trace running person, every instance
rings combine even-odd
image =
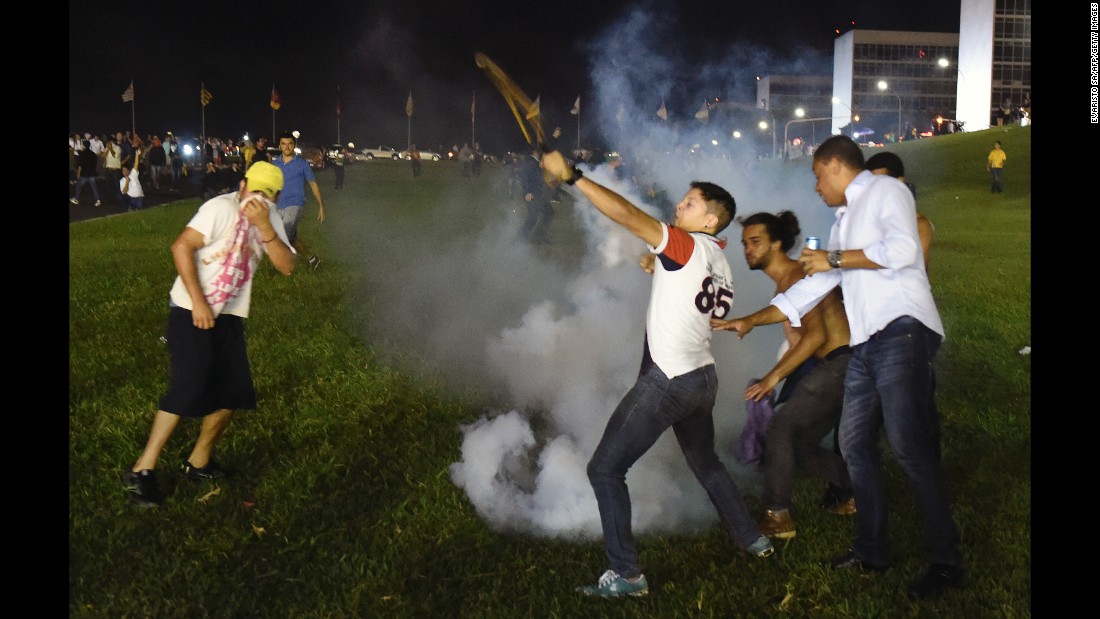
[[[284,187],[278,198],[277,210],[282,219],[288,238],[300,256],[309,256],[308,263],[312,269],[316,269],[320,262],[318,257],[310,251],[303,241],[298,237],[297,230],[298,223],[304,213],[306,201],[305,184],[309,185],[319,205],[317,220],[323,223],[325,219],[325,207],[314,173],[308,162],[295,153],[296,138],[288,132],[280,136],[279,147],[281,154],[272,163],[282,170],[284,177]]]

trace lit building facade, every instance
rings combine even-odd
[[[958,69],[958,118],[964,122],[967,129],[980,130],[990,126],[1018,120],[1022,109],[1030,115],[1031,75],[1031,23],[1030,0],[962,0],[960,18],[960,44],[957,59],[950,59],[951,66]]]
[[[959,35],[955,33],[940,33],[866,30],[851,30],[834,41],[834,67],[832,100],[833,132],[851,134],[853,129],[868,129],[874,132],[866,138],[879,142],[900,132],[908,140],[915,129],[918,133],[931,129],[936,117],[946,114],[949,119],[956,109],[956,76],[939,65],[937,61],[940,57],[958,58]],[[858,114],[861,120],[853,127],[849,119]]]

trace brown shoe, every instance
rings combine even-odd
[[[850,496],[847,500],[838,502],[834,505],[825,508],[826,511],[833,514],[844,516],[854,515],[857,511],[855,501],[853,496]]]
[[[788,510],[777,511],[767,510],[764,515],[759,524],[762,533],[770,538],[789,539],[796,537],[796,528]]]

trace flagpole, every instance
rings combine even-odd
[[[581,117],[581,112],[578,106],[577,121],[577,150],[580,151],[581,147],[580,129]]]
[[[472,94],[471,122],[472,126],[471,133],[471,145],[476,144],[476,89]]]
[[[340,89],[338,85],[337,92],[337,120],[337,143],[341,144],[340,125],[340,118],[341,114],[340,105]]]
[[[201,132],[204,142],[206,137],[205,130],[205,104],[202,103],[202,93],[205,92],[205,86],[204,82],[200,82],[200,104],[202,108],[202,132]]]

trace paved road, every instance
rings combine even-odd
[[[125,205],[120,202],[113,202],[107,199],[106,180],[100,177],[98,184],[100,195],[104,200],[100,207],[94,207],[95,200],[90,187],[83,187],[79,205],[67,204],[70,214],[70,223],[111,215],[125,213]],[[145,194],[144,207],[148,208],[190,198],[195,198],[201,196],[201,187],[192,183],[190,177],[182,178],[174,189],[168,180],[162,181],[159,189],[152,187],[152,183],[142,183]],[[69,196],[71,197],[74,186],[70,185],[69,190]]]

